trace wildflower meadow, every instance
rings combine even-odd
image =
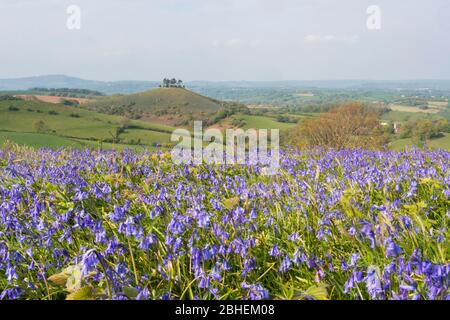
[[[203,165],[174,164],[169,153],[155,152],[72,150],[31,149],[5,145],[0,151],[0,299],[340,299],[449,299],[450,249],[449,225],[450,219],[450,153],[446,151],[411,151],[320,150],[282,152],[278,174],[271,176],[262,175],[258,166],[240,165]]]

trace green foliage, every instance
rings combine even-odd
[[[36,120],[33,124],[33,128],[35,132],[40,133],[44,133],[48,131],[48,128],[46,124],[43,120]]]
[[[399,134],[400,138],[411,138],[416,145],[421,145],[427,142],[432,139],[443,137],[445,132],[449,133],[449,121],[444,119],[432,121],[430,120],[410,120],[407,122],[402,124]]]

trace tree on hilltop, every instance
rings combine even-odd
[[[182,80],[180,79],[177,80],[176,78],[168,79],[170,78],[164,78],[163,81],[162,85],[160,85],[160,87],[169,88],[184,88],[184,85]]]

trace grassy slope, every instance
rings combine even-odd
[[[174,108],[181,108],[186,111],[190,112],[213,111],[218,111],[221,107],[220,102],[215,100],[195,93],[185,89],[177,88],[159,88],[137,94],[127,95],[118,95],[102,98],[88,105],[87,107],[93,110],[103,110],[107,109],[111,106],[119,107],[134,104],[132,107],[146,111]]]
[[[246,124],[243,127],[243,129],[278,129],[283,130],[291,128],[296,124],[278,122],[274,119],[268,117],[252,115],[243,115],[239,114],[237,115],[233,115],[231,119],[224,120],[228,123],[233,119],[244,120]]]
[[[109,139],[121,120],[121,117],[102,114],[79,108],[45,103],[37,101],[4,101],[0,102],[0,128],[3,137],[16,142],[41,147],[44,142],[39,142],[48,135],[36,135],[33,124],[38,120],[43,120],[50,131],[55,131],[53,134],[54,139],[50,139],[49,146],[54,146],[58,147],[63,145],[72,146],[80,146],[74,139]],[[151,145],[155,142],[166,143],[170,143],[170,134],[174,129],[174,127],[141,121],[130,121],[131,128],[126,130],[123,136],[124,140],[141,139],[141,143]],[[9,107],[19,108],[19,111],[10,111]],[[55,115],[49,114],[50,110],[59,113]],[[76,114],[80,117],[71,117]],[[28,133],[22,135],[17,133]]]
[[[450,134],[446,133],[444,137],[434,139],[430,140],[428,144],[426,145],[430,148],[435,149],[443,149],[450,150]],[[407,148],[409,148],[413,146],[413,141],[409,138],[405,138],[407,139],[400,139],[393,141],[390,145],[391,149],[399,151],[402,150],[406,147]]]
[[[48,146],[53,147],[69,146],[74,147],[82,147],[86,146],[95,147],[100,146],[99,142],[85,139],[109,139],[121,120],[120,116],[107,115],[76,107],[51,104],[35,101],[19,101],[0,101],[0,142],[8,140],[22,144],[38,147]],[[131,128],[127,129],[121,136],[123,145],[103,143],[102,146],[106,148],[143,148],[138,146],[127,146],[125,143],[138,142],[152,148],[155,143],[170,144],[171,133],[175,128],[170,126],[138,120],[130,121]],[[238,114],[229,119],[224,119],[223,124],[230,124],[233,119],[242,119],[246,123],[243,129],[276,129],[285,130],[295,126],[292,124],[279,122],[272,118],[261,116]],[[436,114],[414,113],[393,111],[384,115],[384,120],[404,121],[410,118],[418,118],[441,119],[442,115]],[[442,138],[432,140],[428,145],[432,148],[442,148],[450,150],[450,134]],[[36,134],[32,124],[37,120],[43,120],[50,130],[54,130],[56,134]],[[392,142],[391,147],[397,151],[413,144],[410,139],[402,139]],[[19,111],[8,111],[9,107],[19,108]],[[48,111],[56,111],[58,115],[51,115]],[[172,89],[156,89],[155,92]],[[189,92],[181,89],[173,89],[181,92]],[[72,117],[73,113],[80,117]],[[182,93],[177,98],[181,99]],[[40,109],[40,113],[35,111]]]
[[[18,132],[4,132],[0,131],[0,145],[5,142],[8,141],[14,142],[20,145],[24,145],[31,146],[39,148],[46,147],[54,148],[65,147],[82,147],[86,146],[83,142],[69,139],[53,135],[47,134],[30,133]]]

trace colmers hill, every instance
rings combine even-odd
[[[151,121],[157,121],[168,125],[181,126],[187,126],[192,119],[210,122],[221,109],[239,106],[235,103],[223,102],[204,96],[198,94],[183,88],[156,88],[145,92],[127,95],[115,95],[93,100],[85,105],[85,109],[107,114],[123,116],[132,119],[139,119]]]
[[[218,125],[233,115],[243,115],[248,109],[243,105],[230,102],[223,102],[200,95],[183,88],[157,88],[141,93],[126,95],[84,97],[82,101],[72,96],[70,88],[62,97],[58,96],[61,92],[48,92],[28,90],[24,92],[16,92],[0,93],[0,143],[9,141],[34,147],[50,147],[55,148],[67,146],[74,147],[130,148],[135,149],[149,148],[149,149],[170,147],[174,143],[170,141],[172,131],[179,127],[190,128],[194,120],[203,120],[206,125]]]

